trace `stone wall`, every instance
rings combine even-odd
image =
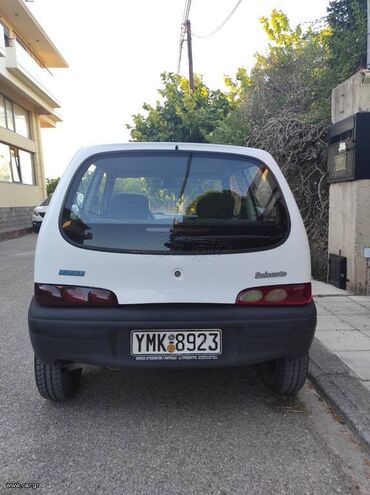
[[[32,212],[35,207],[0,207],[0,240],[17,236],[25,233],[32,228]]]

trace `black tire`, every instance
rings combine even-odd
[[[74,396],[78,390],[82,371],[81,369],[77,369],[69,370],[58,366],[45,363],[35,356],[34,363],[34,368],[36,384],[39,392],[43,398],[54,401],[64,401]]]
[[[39,233],[40,229],[40,226],[36,226],[32,225],[34,226],[32,227],[34,232],[37,233]]]
[[[307,353],[302,356],[297,358],[283,358],[258,364],[258,367],[263,380],[269,388],[280,394],[288,395],[297,393],[303,386],[306,380],[308,371],[309,355]]]

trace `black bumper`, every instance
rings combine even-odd
[[[42,307],[32,300],[29,311],[29,329],[33,349],[40,359],[48,363],[69,362],[116,367],[200,367],[231,366],[261,362],[282,357],[295,357],[307,352],[312,342],[316,325],[316,311],[314,303],[305,306],[273,307],[247,307],[224,304],[168,304],[132,305],[109,308],[60,308]],[[222,332],[222,355],[212,360],[198,359],[183,361],[166,359],[151,361],[136,360],[130,353],[130,334],[133,329],[197,329],[220,328]]]

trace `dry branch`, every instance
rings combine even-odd
[[[278,162],[294,194],[305,224],[311,248],[312,264],[312,270],[315,277],[322,279],[326,277],[327,255],[328,221],[328,185],[326,179],[326,132],[327,122],[311,123],[304,122],[298,115],[290,111],[285,110],[270,118],[263,124],[254,126],[247,140],[247,145],[265,149],[271,153]]]

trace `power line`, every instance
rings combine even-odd
[[[239,6],[241,4],[242,0],[238,0],[236,4],[232,10],[225,19],[218,27],[208,34],[206,35],[196,35],[194,32],[193,35],[194,36],[198,38],[206,38],[210,37],[218,32],[229,20],[235,12]]]
[[[185,6],[184,11],[183,22],[182,22],[183,24],[186,23],[189,17],[190,10],[191,6],[192,0],[187,0]]]

